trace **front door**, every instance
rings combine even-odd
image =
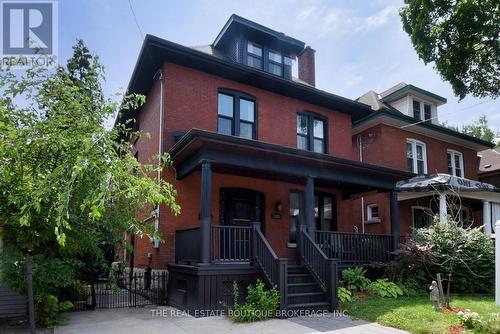
[[[220,194],[220,234],[219,238],[221,255],[226,259],[233,261],[248,259],[250,255],[250,242],[251,232],[247,227],[251,226],[251,222],[260,222],[262,230],[264,231],[264,196],[262,193],[248,189],[240,188],[222,188]]]

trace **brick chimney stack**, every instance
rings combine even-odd
[[[315,50],[308,46],[298,55],[298,75],[299,79],[315,87]]]

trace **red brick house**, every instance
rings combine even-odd
[[[429,171],[447,172],[446,156],[439,158],[433,152],[450,149],[463,153],[462,173],[468,178],[477,179],[477,151],[491,146],[487,143],[451,132],[435,124],[423,124],[407,129],[396,128],[386,117],[405,124],[416,121],[377,96],[373,104],[368,95],[354,101],[315,88],[314,50],[300,41],[233,14],[211,45],[200,47],[187,47],[148,35],[145,40],[128,88],[130,92],[147,95],[147,101],[141,110],[129,110],[121,112],[117,123],[134,117],[139,131],[150,133],[150,138],[141,138],[134,143],[135,154],[140,161],[151,161],[157,153],[168,152],[173,160],[173,167],[160,175],[177,188],[182,214],[174,217],[165,206],[153,213],[152,218],[165,239],[165,243],[135,238],[133,255],[125,254],[139,269],[149,264],[156,269],[169,269],[168,303],[185,310],[222,308],[220,301],[230,302],[233,280],[245,285],[259,277],[280,289],[282,309],[335,308],[338,268],[373,261],[385,261],[399,241],[400,231],[406,234],[409,229],[405,204],[397,193],[396,183]],[[408,171],[407,138],[427,142],[428,166],[423,170],[416,158]],[[435,96],[430,110],[422,104],[422,114],[433,115],[442,99]],[[292,66],[297,61],[299,78],[292,77]],[[366,204],[370,207],[369,219],[365,219]],[[398,92],[387,93],[392,99]]]

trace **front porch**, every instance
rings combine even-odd
[[[399,242],[398,208],[394,186],[396,181],[408,178],[408,173],[311,152],[197,130],[191,130],[171,150],[177,179],[182,180],[191,177],[199,177],[200,201],[199,226],[175,231],[175,263],[169,265],[171,276],[169,283],[170,304],[190,310],[194,307],[221,308],[220,301],[231,302],[229,298],[233,281],[244,285],[260,276],[266,283],[279,289],[281,298],[281,309],[298,308],[323,308],[334,309],[337,305],[337,275],[340,267],[352,266],[375,261],[389,261],[389,254]],[[360,194],[378,192],[391,193],[391,233],[386,235],[350,233],[349,222],[338,219],[349,206],[343,203]],[[296,207],[287,198],[298,193]]]

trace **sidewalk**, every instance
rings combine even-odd
[[[223,316],[197,318],[181,313],[175,309],[168,307],[154,308],[117,309],[68,313],[69,320],[67,325],[55,328],[55,334],[90,334],[98,333],[109,334],[114,333],[121,334],[152,333],[209,334],[241,333],[254,334],[260,333],[279,334],[302,334],[321,333],[344,334],[370,334],[374,333],[389,334],[408,333],[404,331],[387,327],[361,320],[352,320],[348,317],[300,317],[285,319],[278,319],[242,324],[235,324]],[[161,317],[153,316],[151,311],[162,309]]]

